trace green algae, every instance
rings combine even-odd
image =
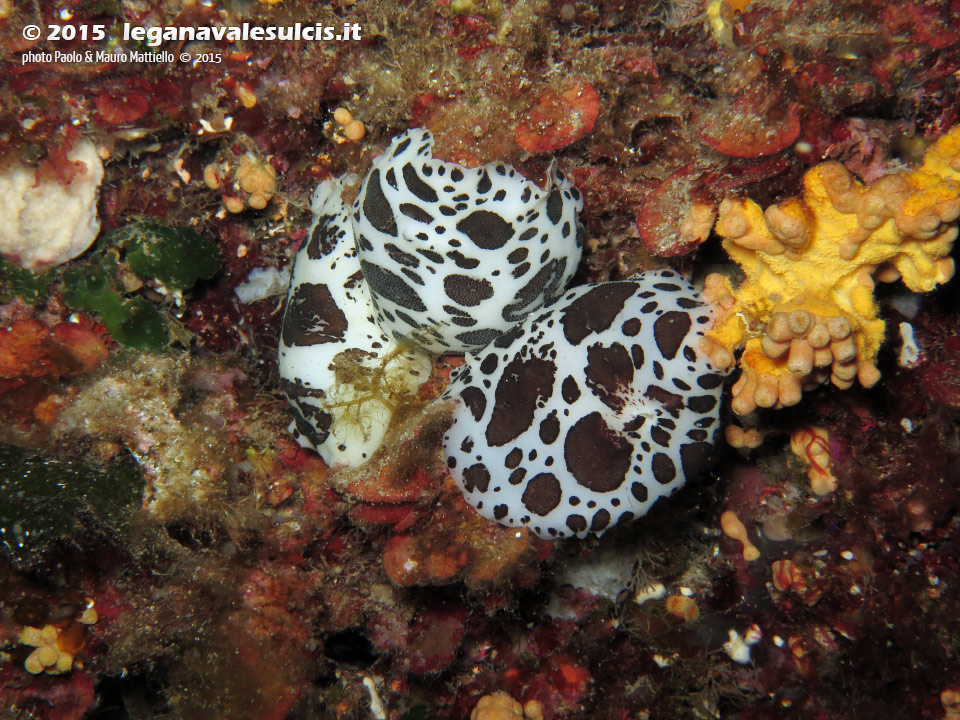
[[[428,709],[426,705],[421,704],[417,704],[405,711],[400,720],[427,720],[428,716]]]
[[[100,528],[121,533],[127,528],[131,512],[139,503],[144,481],[139,468],[133,458],[127,456],[103,468],[80,462],[49,457],[11,445],[0,443],[0,553],[8,553],[17,564],[29,563],[31,555],[41,550],[55,539],[70,536],[81,516],[92,518]]]
[[[8,301],[14,297],[19,297],[28,303],[36,303],[45,293],[56,277],[54,271],[50,270],[40,273],[35,273],[0,258],[0,299],[4,302]]]
[[[141,220],[106,234],[103,239],[105,243],[115,246],[125,254],[125,259],[131,270],[142,278],[150,278],[173,290],[184,290],[193,286],[198,280],[212,278],[220,268],[221,260],[218,248],[190,228],[165,226],[152,220]]]
[[[93,265],[69,271],[64,274],[63,300],[71,307],[100,315],[111,337],[122,345],[142,350],[160,351],[169,343],[170,336],[159,311],[147,300],[141,297],[124,299],[115,288],[116,283],[115,268],[107,263],[99,267]]]
[[[199,280],[212,278],[221,266],[219,248],[189,228],[169,227],[152,220],[141,220],[102,235],[88,262],[65,272],[63,276],[63,298],[68,306],[100,315],[111,337],[122,345],[136,349],[157,352],[171,343],[171,334],[163,315],[156,305],[143,297],[127,297],[122,275],[131,274],[165,291],[179,292],[190,288]]]

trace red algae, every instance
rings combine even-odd
[[[530,153],[539,153],[555,151],[580,140],[592,131],[600,112],[600,99],[594,87],[589,82],[573,83],[558,91],[549,87],[540,94],[535,105],[528,112],[515,131],[515,141],[520,148]]]
[[[741,158],[757,158],[781,152],[792,145],[799,137],[801,129],[799,109],[796,103],[791,103],[784,109],[771,110],[769,116],[758,115],[754,98],[740,98],[727,113],[717,113],[705,123],[699,137],[707,144],[724,155]]]

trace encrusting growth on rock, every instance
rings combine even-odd
[[[927,151],[922,168],[888,175],[864,186],[837,162],[824,162],[805,173],[803,198],[790,198],[765,210],[748,198],[726,198],[720,205],[717,227],[727,253],[739,264],[746,278],[736,291],[725,276],[711,273],[705,280],[704,297],[717,308],[718,320],[701,345],[716,367],[731,368],[736,350],[744,349],[739,362],[742,373],[733,390],[732,410],[744,416],[759,408],[792,406],[800,401],[802,392],[829,380],[839,388],[849,388],[857,379],[865,388],[874,385],[881,377],[874,362],[886,330],[872,293],[876,280],[888,282],[900,279],[913,292],[927,292],[953,277],[954,261],[948,256],[957,233],[956,221],[960,210],[960,127],[940,139]]]
[[[36,675],[43,673],[54,675],[70,672],[73,668],[75,655],[86,646],[87,628],[98,622],[98,614],[90,600],[90,605],[80,613],[76,620],[60,625],[46,624],[41,628],[25,626],[18,639],[19,644],[35,648],[26,659],[24,665],[27,672]]]
[[[76,168],[67,182],[38,176],[34,168],[18,163],[0,168],[0,214],[4,218],[0,233],[0,254],[6,260],[32,271],[38,271],[46,267],[60,265],[82,254],[93,242],[99,233],[100,223],[97,211],[97,200],[104,173],[103,165],[97,148],[93,142],[85,140],[76,144],[68,153],[67,160]]]
[[[533,699],[522,705],[507,694],[500,692],[481,697],[470,716],[470,720],[543,720],[543,710],[540,702]]]
[[[255,153],[249,151],[238,158],[230,158],[204,166],[203,181],[210,190],[221,190],[224,208],[231,213],[241,213],[247,209],[262,210],[272,201],[279,188],[276,169],[268,162],[259,158]]]

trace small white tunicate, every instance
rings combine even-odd
[[[374,720],[386,720],[387,716],[386,710],[377,690],[374,680],[368,676],[364,676],[361,681],[369,693],[370,699],[370,710]]]
[[[742,637],[734,628],[728,631],[728,641],[723,644],[723,648],[730,658],[739,664],[748,664],[750,661],[750,648],[762,639],[763,634],[758,625],[754,624],[747,628]]]
[[[908,322],[903,321],[899,325],[899,329],[902,343],[898,358],[898,363],[900,367],[909,368],[915,367],[918,363],[920,359],[920,351],[914,337],[914,331],[912,325]]]
[[[666,594],[665,586],[658,581],[637,590],[633,598],[635,603],[642,604],[650,600],[657,600],[663,598]]]
[[[667,668],[673,665],[677,655],[670,656],[666,656],[656,653],[651,657],[657,665],[661,668]]]
[[[750,647],[739,634],[735,629],[728,630],[728,641],[723,644],[723,648],[726,654],[734,661],[740,664],[749,664],[750,660]]]
[[[241,302],[248,304],[270,297],[286,293],[290,279],[290,268],[280,269],[273,267],[255,268],[250,272],[246,281],[235,287],[234,292]]]

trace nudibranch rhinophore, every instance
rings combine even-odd
[[[474,352],[562,294],[576,270],[582,256],[583,232],[577,218],[583,203],[580,193],[557,169],[551,168],[543,190],[502,162],[471,169],[432,158],[433,137],[425,130],[413,129],[395,138],[385,153],[375,159],[356,200],[353,215],[360,265],[377,307],[379,325],[396,338],[407,338],[430,353]]]
[[[653,271],[630,280],[575,288],[546,310],[529,318],[473,356],[469,354],[445,394],[460,401],[444,443],[447,463],[466,499],[485,517],[509,526],[526,526],[544,539],[600,534],[613,525],[644,515],[659,498],[672,494],[701,469],[710,452],[719,416],[719,401],[725,374],[715,369],[697,347],[714,322],[712,313],[689,283],[673,271]]]
[[[377,325],[375,308],[360,268],[349,213],[341,199],[342,185],[339,180],[327,180],[319,185],[312,198],[313,223],[307,243],[299,250],[294,266],[283,319],[279,352],[279,369],[282,387],[294,411],[293,433],[302,446],[314,448],[328,464],[356,466],[366,461],[380,445],[392,415],[392,399],[414,393],[429,376],[432,362],[424,353],[401,347]]]

